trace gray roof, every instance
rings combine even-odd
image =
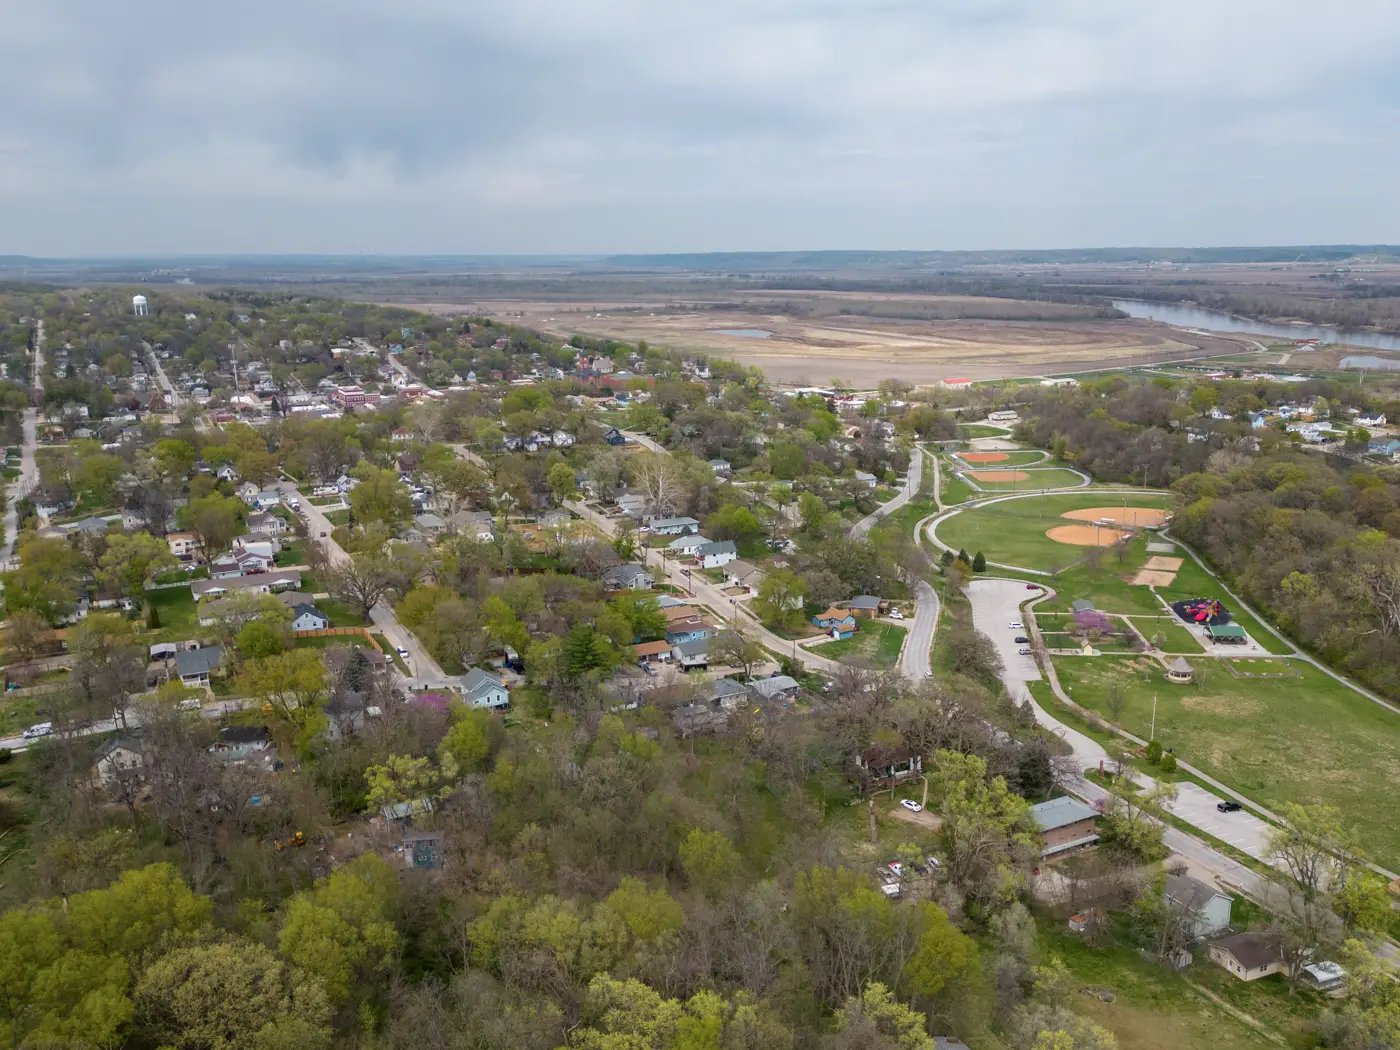
[[[1192,912],[1197,912],[1217,896],[1228,896],[1215,888],[1187,874],[1172,874],[1167,876],[1165,887],[1165,896]]]
[[[672,541],[668,546],[672,549],[691,547],[702,547],[712,542],[707,538],[697,533],[693,533],[678,537]]]
[[[1083,803],[1066,795],[1031,806],[1031,814],[1042,831],[1054,830],[1098,815],[1097,811]]]
[[[299,604],[292,607],[293,620],[308,613],[320,619],[328,620],[328,617],[323,613],[313,604]]]
[[[181,651],[175,654],[177,672],[181,677],[210,672],[220,666],[223,656],[223,648],[216,645],[198,649]]]
[[[282,570],[248,576],[214,580],[196,580],[191,585],[192,592],[196,598],[202,594],[220,590],[228,591],[264,587],[270,587],[286,583],[293,583],[300,587],[302,573],[298,570]]]
[[[1071,608],[1073,612],[1095,611],[1095,606],[1092,601],[1085,599],[1077,599],[1071,602]]]
[[[138,754],[143,754],[143,741],[138,737],[121,734],[117,734],[108,737],[98,748],[94,758],[99,761],[117,750],[126,750]]]
[[[723,678],[715,681],[711,684],[710,693],[711,700],[718,701],[731,697],[745,694],[746,690],[742,684],[729,678]]]
[[[680,517],[674,517],[653,519],[649,525],[653,529],[676,527],[698,527],[699,523],[697,520],[691,517],[682,516]]]
[[[1259,969],[1281,960],[1281,936],[1276,933],[1240,933],[1215,942],[1212,946],[1220,948],[1232,954],[1241,965],[1248,970]]]
[[[769,678],[750,681],[747,686],[752,692],[766,699],[770,699],[782,693],[798,689],[800,684],[794,679],[786,675],[778,675]]]
[[[473,668],[466,673],[463,679],[462,686],[464,694],[470,698],[483,694],[493,688],[506,689],[504,683],[498,678],[478,668]]]
[[[1169,670],[1176,673],[1185,674],[1194,674],[1194,671],[1190,663],[1183,657],[1178,657],[1169,664]]]
[[[733,541],[725,541],[708,542],[697,549],[697,556],[703,557],[728,553],[737,554],[737,548]]]
[[[858,595],[845,603],[846,607],[853,609],[877,609],[881,603],[881,598],[870,595]]]
[[[687,657],[701,657],[706,656],[710,647],[711,638],[699,638],[677,643],[673,647],[673,651]]]
[[[619,565],[613,566],[605,570],[603,574],[605,580],[625,583],[633,580],[640,576],[647,576],[648,572],[643,566],[633,563],[626,563]]]

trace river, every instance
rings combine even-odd
[[[1400,336],[1364,331],[1351,331],[1309,324],[1279,324],[1249,319],[1223,312],[1187,305],[1124,299],[1114,299],[1113,306],[1133,317],[1152,320],[1184,328],[1231,334],[1245,334],[1290,341],[1316,339],[1322,343],[1333,343],[1396,352],[1400,352]]]

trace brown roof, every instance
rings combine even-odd
[[[822,621],[827,619],[841,621],[851,616],[849,610],[832,606],[815,618]]]
[[[913,756],[913,752],[905,746],[873,746],[863,750],[860,754],[862,764],[873,769],[879,769],[908,762]]]
[[[1280,961],[1282,957],[1282,940],[1280,935],[1275,933],[1242,933],[1214,942],[1213,947],[1217,947],[1231,954],[1245,970],[1260,969]]]
[[[634,655],[640,657],[659,655],[670,651],[671,644],[663,640],[634,644],[632,648]]]
[[[661,609],[662,613],[666,620],[670,622],[698,617],[700,611],[697,607],[690,605],[676,605]]]

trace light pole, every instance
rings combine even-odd
[[[1157,695],[1154,693],[1149,743],[1155,739],[1155,727],[1157,711]]]

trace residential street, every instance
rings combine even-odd
[[[4,538],[0,548],[0,569],[10,569],[18,534],[17,502],[26,495],[38,484],[39,478],[36,460],[38,408],[30,407],[22,411],[22,435],[20,473],[5,489],[5,509],[3,519]],[[42,319],[36,322],[33,368],[33,385],[37,391],[42,392],[44,328]]]
[[[462,677],[447,675],[412,633],[398,622],[391,606],[381,600],[371,611],[371,623],[383,634],[390,645],[407,649],[410,655],[406,660],[411,672],[406,682],[410,688],[427,688],[454,687],[460,683]],[[294,496],[299,500],[304,519],[307,523],[310,537],[325,546],[332,566],[349,561],[350,557],[333,539],[334,526],[316,506],[289,481],[282,481],[275,486],[285,497]]]

